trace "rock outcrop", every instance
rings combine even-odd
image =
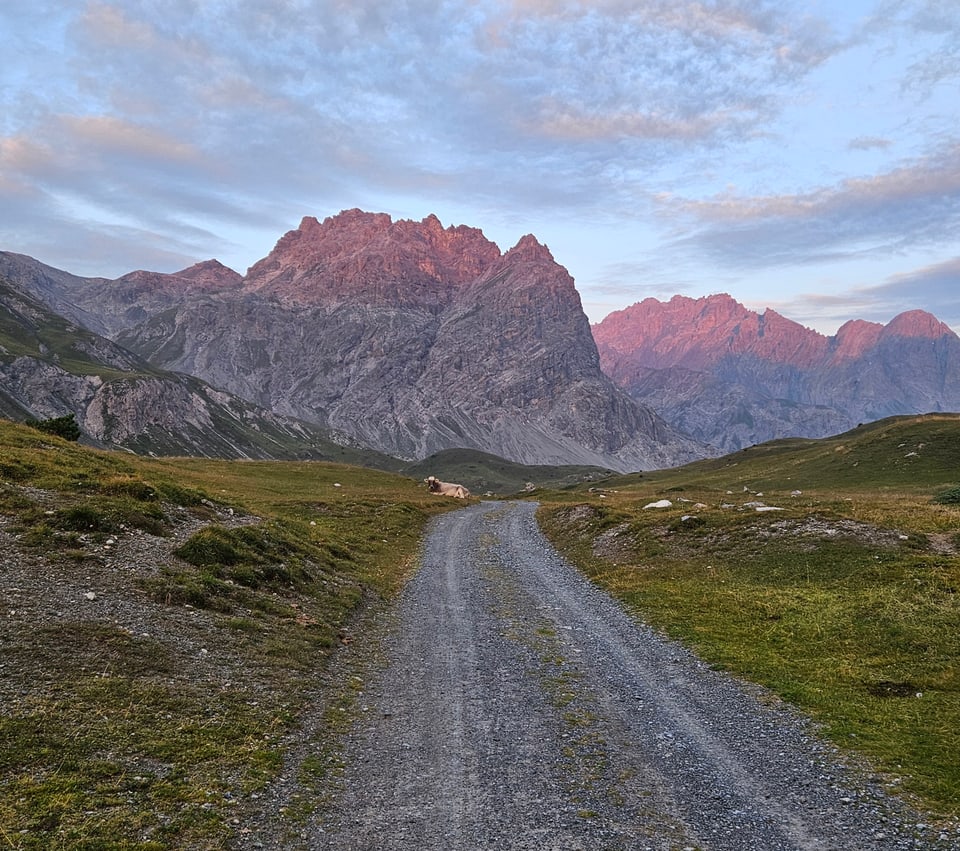
[[[833,337],[823,335],[768,310],[761,314],[748,310],[726,294],[697,299],[677,296],[665,303],[651,298],[611,315],[593,327],[604,371],[634,398],[656,409],[672,425],[727,452],[774,438],[792,436],[821,437],[890,415],[960,410],[960,339],[947,326],[923,310],[908,311],[885,325],[856,320],[844,324]]]

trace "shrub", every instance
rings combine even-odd
[[[46,433],[55,435],[70,441],[77,441],[82,433],[73,413],[64,416],[42,420],[35,420],[31,419],[26,421],[27,425]]]
[[[956,486],[940,493],[934,497],[933,502],[940,504],[960,504],[960,486]]]

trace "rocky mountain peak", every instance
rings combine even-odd
[[[775,362],[808,364],[818,361],[829,348],[828,338],[769,309],[760,314],[745,307],[727,294],[717,294],[695,299],[676,295],[667,303],[651,298],[610,315],[592,329],[602,354],[606,351],[605,368],[614,371],[614,352],[629,355],[632,365],[656,368],[680,366],[689,369],[702,369],[726,356],[750,353]]]
[[[956,336],[951,328],[931,314],[922,310],[911,310],[900,314],[893,318],[883,329],[882,337],[912,337],[927,338],[935,340],[945,336]]]
[[[449,301],[450,290],[474,280],[500,258],[500,249],[478,229],[461,226],[444,228],[435,214],[419,222],[408,220],[393,221],[388,214],[348,210],[320,222],[312,217],[304,217],[299,228],[284,235],[268,256],[250,268],[244,282],[244,290],[272,296],[283,302],[332,306],[346,301],[401,306],[408,304],[441,304]]]
[[[876,345],[884,329],[882,324],[859,319],[846,322],[839,328],[833,340],[835,360],[852,359],[858,358]]]
[[[610,316],[593,328],[603,370],[637,400],[656,409],[675,427],[728,452],[773,438],[798,435],[819,437],[888,415],[939,410],[957,410],[960,405],[960,339],[943,323],[920,309],[903,313],[886,325],[860,320],[846,322],[831,338],[786,318],[770,308],[759,314],[738,304],[728,294],[693,300],[679,295],[665,304],[651,298]]]
[[[185,279],[205,289],[232,289],[238,287],[243,277],[237,272],[214,259],[210,259],[195,264],[174,274],[175,277]]]
[[[556,262],[548,247],[540,242],[530,233],[522,237],[514,247],[507,252],[505,259],[509,259],[514,262],[537,263],[548,263],[552,264]]]

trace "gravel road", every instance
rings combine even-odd
[[[437,518],[426,541],[422,568],[406,589],[383,649],[381,669],[364,687],[357,724],[345,743],[346,770],[337,797],[308,832],[308,847],[322,849],[711,849],[737,851],[958,848],[958,833],[930,826],[886,793],[882,780],[854,768],[817,737],[811,725],[765,692],[710,669],[688,652],[630,618],[609,597],[586,581],[552,549],[538,530],[533,503],[482,503]]]

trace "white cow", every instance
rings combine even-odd
[[[469,490],[460,484],[442,482],[431,475],[425,480],[431,493],[463,499],[470,496]]]

